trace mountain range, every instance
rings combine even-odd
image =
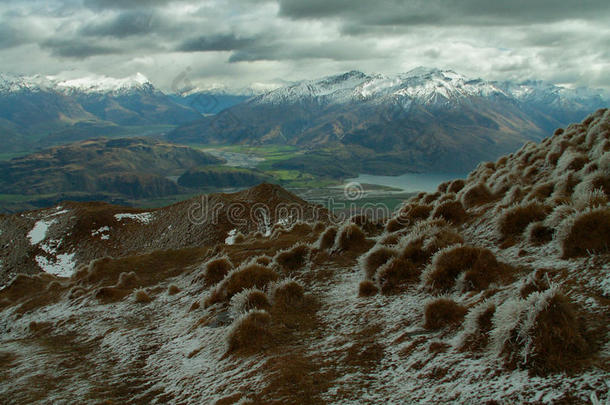
[[[538,140],[553,129],[582,118],[587,114],[608,104],[608,96],[602,92],[585,88],[570,89],[539,81],[513,82],[498,82],[467,78],[453,71],[421,67],[405,73],[390,76],[353,71],[320,79],[301,81],[262,94],[217,92],[193,90],[166,95],[141,74],[121,79],[95,76],[66,80],[51,76],[15,76],[0,74],[0,137],[5,143],[5,152],[25,151],[99,137],[157,136],[175,143],[261,146],[268,145],[290,145],[307,152],[297,158],[274,163],[274,170],[297,170],[336,177],[349,176],[355,173],[398,174],[410,171],[465,172],[480,162],[514,150],[529,140]]]
[[[360,163],[359,170],[382,174],[399,174],[408,171],[467,171],[483,160],[491,159],[516,149],[528,140],[538,140],[550,131],[572,120],[580,120],[587,114],[606,105],[608,99],[597,91],[586,89],[572,90],[537,81],[518,83],[471,80],[450,70],[418,68],[406,73],[390,76],[353,71],[316,80],[302,81],[255,97],[227,109],[214,116],[209,116],[178,128],[168,134],[167,139],[174,142],[213,144],[245,144],[249,145],[288,144],[311,150],[335,148],[338,152],[327,158],[329,162]],[[300,168],[318,156],[305,156],[301,160],[286,162],[281,168]]]

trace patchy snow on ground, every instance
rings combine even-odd
[[[48,230],[55,220],[39,220],[34,226],[32,230],[28,233],[28,237],[32,245],[35,245],[41,242],[46,238]]]
[[[143,224],[148,224],[153,221],[154,217],[155,216],[151,213],[144,213],[132,214],[127,213],[123,214],[115,214],[114,216],[116,220],[120,222],[124,219],[128,219],[130,220],[137,221]]]
[[[102,240],[106,240],[110,239],[110,235],[106,233],[109,232],[110,232],[110,227],[106,226],[99,228],[98,230],[92,231],[92,237],[98,236],[99,235]]]
[[[235,239],[237,234],[237,229],[231,229],[233,230],[229,231],[228,235],[225,240],[225,244],[229,245],[233,245],[235,243]]]
[[[43,256],[37,256],[35,259],[40,268],[45,272],[51,274],[61,277],[70,277],[75,272],[76,264],[74,258],[75,254],[73,253],[71,254],[61,254],[56,256],[56,260],[54,262]]]

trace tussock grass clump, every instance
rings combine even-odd
[[[411,204],[406,206],[401,210],[400,214],[401,218],[406,219],[411,223],[420,220],[424,220],[428,218],[432,210],[432,206],[423,204]]]
[[[272,258],[266,255],[261,255],[263,256],[256,257],[254,260],[255,263],[258,264],[265,266],[268,266],[273,260]]]
[[[288,250],[279,252],[275,257],[274,260],[283,270],[290,271],[295,271],[301,268],[307,264],[309,257],[310,252],[310,248],[306,245],[302,244],[297,244]]]
[[[285,312],[299,309],[303,305],[305,296],[304,287],[297,281],[293,279],[286,279],[274,284],[270,287],[270,294],[274,310],[278,310]]]
[[[337,227],[331,226],[326,229],[321,235],[318,241],[318,248],[322,251],[331,249],[334,245],[338,230]]]
[[[548,274],[544,271],[540,270],[536,270],[530,274],[523,280],[519,289],[519,293],[522,298],[527,298],[531,293],[536,292],[542,292],[548,290],[550,287],[550,282],[548,278]]]
[[[380,218],[373,218],[366,214],[359,214],[351,217],[349,221],[359,226],[366,234],[370,236],[377,235],[382,232],[384,228]]]
[[[400,231],[406,228],[410,223],[410,222],[407,218],[403,218],[400,214],[399,216],[393,218],[389,220],[386,224],[385,228],[388,233],[392,233]]]
[[[391,259],[377,270],[374,276],[374,279],[381,292],[385,294],[389,294],[399,292],[402,286],[407,283],[413,283],[418,280],[420,273],[415,264],[407,260],[395,257]]]
[[[447,298],[438,298],[428,302],[425,306],[424,313],[424,328],[429,329],[439,329],[446,326],[454,326],[458,325],[462,322],[467,311],[466,308]]]
[[[401,253],[400,257],[413,263],[417,266],[425,265],[433,254],[439,250],[455,244],[463,243],[463,239],[448,223],[441,219],[422,223],[414,229],[412,233],[400,245]]]
[[[598,189],[602,190],[606,195],[610,195],[610,174],[602,170],[598,170],[592,173],[591,173],[584,177],[582,181],[575,187],[574,192],[575,196],[589,192]]]
[[[120,301],[121,300],[130,294],[131,290],[122,288],[114,287],[115,286],[110,287],[101,287],[96,290],[94,294],[95,298],[105,303],[112,302]],[[69,295],[79,296],[71,291]]]
[[[210,286],[216,284],[221,281],[229,272],[233,267],[231,262],[228,257],[218,257],[220,258],[213,259],[206,263],[205,266],[203,276],[204,282],[206,286]]]
[[[540,221],[529,224],[525,231],[527,242],[533,245],[538,246],[545,244],[551,241],[553,237],[554,231],[553,229],[547,226],[543,222]]]
[[[253,288],[249,288],[241,291],[233,296],[230,303],[231,312],[235,317],[253,310],[263,310],[267,311],[272,307],[266,293],[259,289]]]
[[[448,201],[440,204],[435,208],[432,214],[432,218],[442,218],[454,224],[460,224],[466,220],[467,213],[463,206],[461,202],[457,201]]]
[[[430,194],[426,194],[424,198],[423,197],[423,202],[426,204],[430,204],[438,199],[439,196],[440,198],[441,193],[437,192]]]
[[[121,288],[134,288],[138,286],[139,286],[138,278],[135,272],[123,272],[121,273],[120,273],[116,287]]]
[[[447,192],[453,193],[457,193],[463,189],[466,183],[463,179],[456,179],[451,182],[447,190]]]
[[[275,271],[267,267],[256,264],[247,264],[230,272],[205,301],[206,306],[219,302],[230,300],[234,295],[243,290],[251,288],[257,288],[262,289],[271,282],[276,281],[279,277]]]
[[[574,195],[572,203],[574,207],[578,210],[584,210],[588,208],[602,207],[608,205],[608,198],[606,194],[601,189],[597,189],[592,191],[579,193]]]
[[[459,346],[460,350],[476,351],[485,348],[489,343],[491,331],[493,327],[493,316],[496,310],[496,305],[492,302],[484,301],[469,311],[465,318],[464,325],[464,329]]]
[[[252,310],[237,319],[232,326],[227,336],[227,354],[239,352],[246,354],[258,351],[266,347],[271,343],[272,335],[270,330],[271,324],[271,316],[266,311],[258,310]]]
[[[584,256],[592,254],[600,254],[610,251],[610,207],[600,207],[574,213],[562,222],[557,232],[557,239],[561,248],[563,258],[567,258]]]
[[[340,251],[360,250],[366,246],[366,236],[359,226],[355,224],[351,223],[347,223],[339,229],[337,233],[336,238],[334,245],[334,249]]]
[[[358,296],[361,297],[369,297],[377,294],[378,293],[378,289],[374,282],[370,280],[362,280],[359,284],[359,289]]]
[[[142,289],[139,289],[135,291],[134,300],[136,303],[148,303],[152,301],[152,298],[146,290]]]
[[[372,280],[375,274],[380,267],[386,263],[391,259],[396,256],[398,252],[394,249],[381,245],[377,245],[371,249],[360,258],[360,263],[362,268],[364,272],[365,278]]]
[[[552,182],[547,182],[539,185],[535,186],[529,194],[528,198],[532,200],[543,201],[552,195],[556,185]]]
[[[578,315],[578,310],[565,295],[561,294],[555,287],[543,292],[535,292],[529,295],[527,299],[510,300],[499,306],[493,318],[493,328],[491,336],[494,347],[504,358],[507,366],[512,368],[519,367],[529,369],[532,373],[542,375],[552,372],[559,372],[579,369],[592,353],[592,348],[587,338],[586,329],[581,316]]]
[[[177,294],[182,291],[181,290],[179,287],[174,284],[170,284],[168,288],[168,295],[173,295]]]
[[[489,249],[462,245],[456,245],[444,249],[438,252],[433,256],[431,265],[426,270],[423,275],[423,281],[425,286],[430,290],[434,292],[441,293],[450,291],[455,285],[458,277],[462,277],[461,282],[463,291],[479,291],[486,288],[493,282],[498,280],[502,270],[501,265],[497,261],[494,254]]]
[[[530,223],[545,220],[549,210],[546,206],[536,203],[527,203],[510,207],[504,210],[499,217],[497,223],[499,235],[502,240],[519,237]]]
[[[468,187],[462,190],[461,200],[465,208],[471,208],[477,206],[486,204],[492,201],[494,197],[488,187],[483,183],[479,183]]]

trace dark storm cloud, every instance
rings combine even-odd
[[[239,37],[234,34],[224,34],[220,35],[203,36],[187,39],[178,46],[177,50],[183,52],[196,52],[219,51],[226,51],[239,50],[254,46],[260,40],[257,38],[251,38]]]
[[[41,43],[41,47],[50,51],[53,56],[65,58],[83,59],[94,56],[114,54],[121,52],[121,50],[114,48],[96,44],[90,41],[86,41],[78,39],[50,39]]]
[[[536,1],[528,0],[497,1],[481,0],[416,0],[412,1],[386,0],[371,1],[367,0],[279,0],[280,15],[295,19],[313,19],[336,18],[342,19],[348,24],[379,25],[460,25],[464,24],[477,25],[501,25],[510,24],[519,25],[527,23],[545,23],[578,18],[595,19],[609,15],[610,3],[606,0],[588,0],[572,1],[540,0]]]
[[[159,18],[153,12],[129,11],[120,14],[108,20],[99,22],[95,22],[85,26],[80,29],[80,33],[86,36],[109,36],[119,38],[124,38],[135,35],[149,34],[155,30],[160,28]]]
[[[0,25],[0,49],[4,49],[13,47],[29,42],[26,35],[18,29],[14,28],[9,23],[4,25]]]
[[[229,63],[261,61],[279,61],[290,60],[295,61],[307,59],[326,59],[336,61],[357,61],[377,56],[380,56],[372,46],[360,43],[351,43],[344,41],[329,41],[325,43],[313,44],[293,44],[289,42],[279,42],[252,47],[234,52],[229,59]]]

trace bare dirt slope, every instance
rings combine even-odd
[[[466,178],[441,185],[436,193],[419,195],[405,204],[395,218],[380,226],[359,218],[340,225],[297,223],[288,229],[272,220],[270,233],[246,229],[220,243],[97,260],[65,279],[44,273],[17,277],[0,292],[2,311],[0,330],[0,397],[3,403],[73,402],[266,404],[379,403],[605,403],[609,402],[610,221],[610,111],[601,109],[580,124],[572,125],[538,144],[528,143],[518,152],[480,166]],[[252,202],[264,197],[251,190]]]

